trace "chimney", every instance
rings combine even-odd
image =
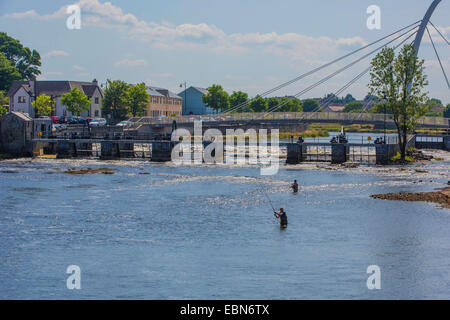
[[[30,80],[29,81],[29,85],[32,96],[34,97],[36,93],[36,80],[34,79]]]
[[[94,85],[98,85],[98,83],[97,79],[94,78],[92,82]]]

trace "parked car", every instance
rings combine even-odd
[[[88,122],[85,118],[81,117],[78,117],[78,124],[88,124]]]
[[[54,129],[51,131],[55,131],[59,132],[63,131],[67,129],[67,126],[63,124],[54,124],[52,129]]]
[[[107,123],[106,119],[102,118],[94,118],[89,124],[89,125],[94,127],[105,126]]]
[[[122,121],[117,124],[116,125],[116,126],[123,127],[127,127],[131,125],[132,123],[132,122],[128,120],[123,120],[125,121]]]
[[[61,118],[58,116],[53,116],[51,117],[52,121],[53,124],[57,124],[61,123],[60,120],[61,122]]]

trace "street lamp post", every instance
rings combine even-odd
[[[384,108],[384,142],[386,145],[386,105],[387,103],[386,98],[386,94],[384,90],[383,92]]]
[[[183,84],[185,88],[184,97],[185,109],[187,113],[187,83],[185,82],[180,84],[180,88],[184,87],[183,86]]]

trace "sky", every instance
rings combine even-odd
[[[90,0],[72,1],[40,0],[0,0],[0,31],[20,40],[22,44],[39,52],[42,58],[41,80],[68,80],[91,81],[95,78],[102,84],[108,79],[119,79],[131,83],[144,82],[148,85],[163,87],[179,93],[181,83],[205,88],[213,84],[220,84],[229,92],[242,90],[254,96],[337,58],[423,18],[431,0],[340,0],[311,1],[307,0],[229,0],[225,1],[209,0],[114,0],[110,1]],[[429,95],[450,104],[450,93],[427,34],[425,34],[419,53],[420,58],[424,59],[429,82]],[[299,98],[320,97],[337,90],[370,65],[369,57]],[[369,49],[274,93],[279,96],[293,95],[368,52]],[[430,20],[450,40],[450,1],[442,0]],[[446,72],[450,76],[450,49],[434,29],[429,28]],[[66,13],[67,5],[77,4],[81,10],[81,29],[67,29],[66,21],[70,15]],[[351,93],[360,100],[367,94],[369,77],[365,76],[340,95]],[[369,30],[367,8],[373,4],[380,8],[381,28]]]

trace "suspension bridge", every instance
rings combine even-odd
[[[430,20],[433,13],[441,0],[434,0],[423,18],[364,46],[276,86],[257,95],[253,98],[223,111],[217,115],[199,116],[187,116],[164,118],[138,117],[130,119],[134,130],[145,124],[155,127],[169,127],[174,120],[179,124],[189,126],[195,121],[201,121],[210,125],[221,126],[263,123],[274,126],[298,122],[333,122],[342,124],[357,123],[369,123],[377,125],[381,122],[392,122],[390,115],[381,114],[355,113],[351,114],[319,112],[321,108],[325,108],[333,102],[333,94],[318,107],[310,112],[304,113],[280,112],[291,100],[303,97],[314,89],[325,84],[330,80],[368,59],[375,56],[382,48],[391,47],[395,50],[406,44],[412,44],[415,50],[415,55],[418,55],[422,40],[426,33],[432,45],[448,88],[450,89],[449,81],[436,47],[429,30],[431,27],[449,46],[449,42],[436,26]],[[268,97],[280,90],[296,83],[301,80],[328,69],[350,58],[354,59],[312,84],[288,97],[278,104],[261,113],[238,113],[246,107],[259,97]],[[419,122],[419,126],[427,128],[446,128],[450,126],[449,119],[434,117],[423,117]],[[334,92],[334,96],[339,96],[371,71],[371,65],[363,70]],[[373,101],[367,100],[363,103],[362,111],[367,111]]]

